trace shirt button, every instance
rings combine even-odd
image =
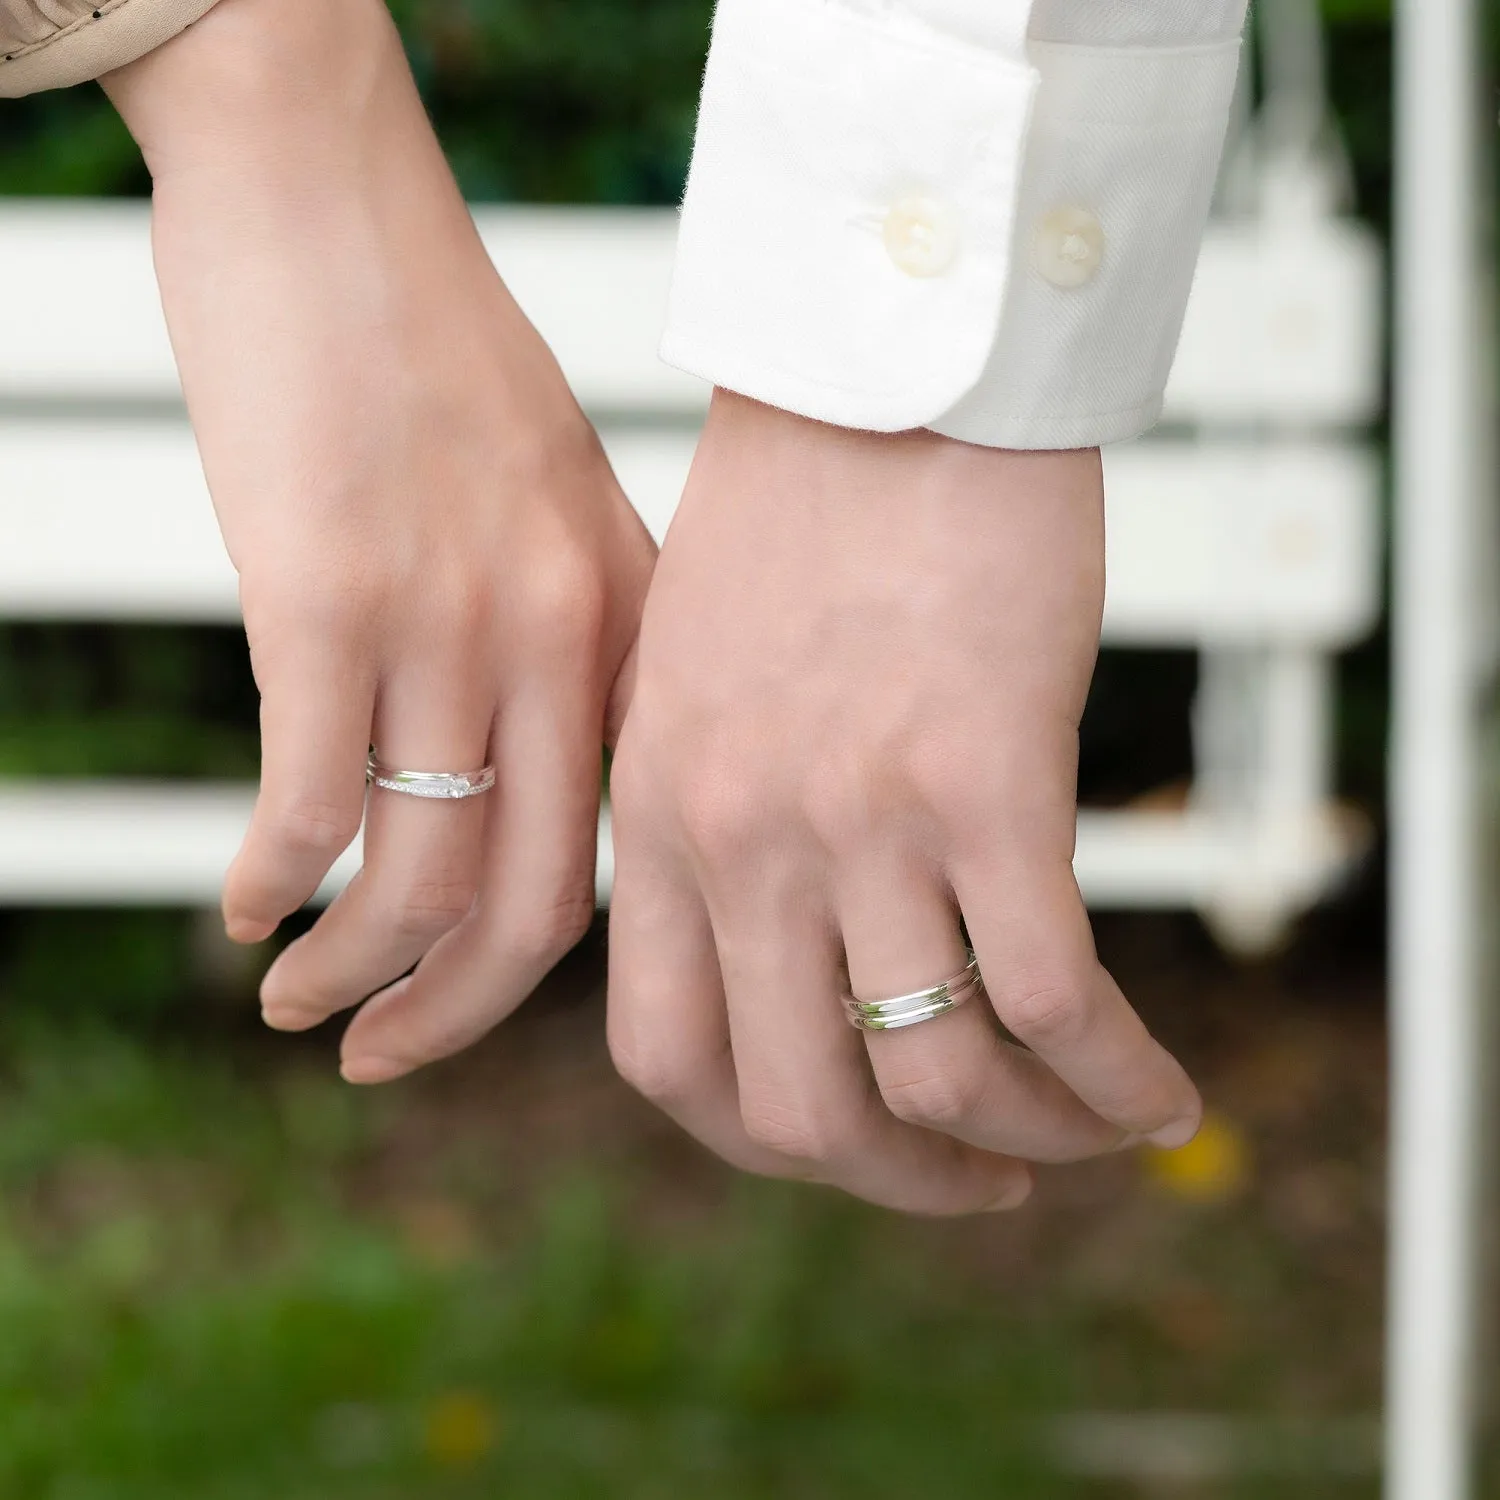
[[[888,210],[883,223],[883,241],[890,259],[902,272],[914,277],[930,277],[940,275],[951,265],[957,252],[959,236],[955,213],[947,204],[929,197],[913,196],[901,199]]]
[[[1053,209],[1043,216],[1038,225],[1033,246],[1033,266],[1043,278],[1058,288],[1077,288],[1094,279],[1106,249],[1104,232],[1097,218],[1086,210],[1074,206]]]

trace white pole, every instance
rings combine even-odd
[[[1479,589],[1482,524],[1489,482],[1481,371],[1491,352],[1480,268],[1479,33],[1473,0],[1397,0],[1396,479],[1393,622],[1392,865],[1392,1076],[1390,1268],[1387,1337],[1386,1500],[1470,1500],[1473,1495],[1480,1160],[1479,1084],[1482,1072],[1480,692],[1488,634],[1487,606]]]

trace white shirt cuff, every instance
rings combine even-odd
[[[971,442],[1010,447],[1084,447],[1140,432],[1157,417],[1212,192],[1237,70],[1238,40],[1187,46],[1096,46],[1031,40],[1022,56],[971,43],[889,9],[858,9],[851,0],[719,0],[662,354],[668,362],[770,404],[842,425],[889,431],[925,425]]]
[[[918,426],[944,413],[974,385],[989,356],[999,321],[1026,128],[1036,84],[1033,69],[908,20],[876,17],[820,0],[719,0],[683,213],[663,353],[667,362],[764,401],[836,424],[887,430]]]

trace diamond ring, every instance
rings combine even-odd
[[[486,765],[474,771],[455,773],[410,771],[387,767],[379,763],[373,747],[367,760],[366,783],[378,788],[411,796],[433,799],[461,799],[480,795],[492,789],[496,783],[495,765]]]

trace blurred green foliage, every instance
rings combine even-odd
[[[418,82],[461,184],[472,199],[550,202],[675,203],[685,176],[711,13],[708,0],[397,0],[392,7],[405,38]]]
[[[243,635],[238,630],[132,625],[0,624],[0,776],[25,774],[201,777],[254,775],[258,760],[255,690],[248,672]]]
[[[466,194],[475,199],[559,202],[668,203],[676,200],[685,173],[711,12],[711,0],[392,0],[416,76]],[[133,144],[97,88],[83,88],[6,103],[0,147],[0,194],[142,194],[150,187]]]
[[[675,201],[685,172],[712,0],[392,0],[420,86],[466,192],[475,199],[663,203]],[[140,194],[149,187],[132,142],[98,91],[87,87],[6,104],[0,150],[0,193]],[[1332,35],[1333,91],[1364,184],[1376,187],[1389,176],[1388,48],[1391,19],[1389,0],[1323,0]]]
[[[621,1223],[622,1196],[578,1178],[546,1190],[519,1243],[480,1255],[464,1210],[425,1198],[415,1208],[359,1207],[345,1200],[349,1176],[381,1128],[370,1098],[295,1068],[252,1086],[218,1061],[152,1054],[115,1034],[47,1030],[12,1039],[16,1073],[0,1107],[0,1495],[7,1500],[206,1500],[212,1497],[526,1496],[531,1500],[599,1493],[624,1500],[708,1491],[726,1500],[769,1495],[907,1500],[934,1482],[945,1500],[1050,1496],[1019,1413],[1056,1409],[1060,1366],[1029,1327],[992,1304],[977,1311],[935,1284],[914,1316],[911,1294],[871,1295],[911,1269],[865,1262],[858,1283],[848,1275],[852,1209],[751,1186],[708,1235]]]
[[[101,1027],[9,1027],[0,1114],[0,1500],[479,1500],[483,1497],[762,1500],[1122,1500],[1143,1490],[1083,1485],[1055,1472],[1047,1418],[1130,1400],[1281,1411],[1294,1422],[1370,1398],[1329,1377],[1326,1347],[1290,1368],[1280,1329],[1308,1270],[1267,1227],[1197,1204],[1155,1210],[1174,1229],[1149,1241],[1173,1266],[1160,1308],[1141,1293],[1154,1277],[1095,1273],[1092,1305],[1064,1277],[1040,1299],[1016,1297],[994,1259],[1009,1235],[999,1223],[947,1226],[900,1220],[828,1194],[750,1180],[671,1208],[640,1170],[617,1160],[584,1175],[564,1162],[517,1188],[487,1158],[481,1184],[466,1189],[454,1159],[477,1144],[454,1139],[418,1173],[380,1171],[412,1127],[390,1095],[351,1091],[300,1061],[243,1070],[177,1042],[149,1047]],[[1191,1492],[1222,1500],[1366,1500],[1375,1485],[1321,1473],[1230,1480]],[[1205,1377],[1181,1339],[1209,1337],[1225,1321],[1244,1328],[1242,1347]]]

